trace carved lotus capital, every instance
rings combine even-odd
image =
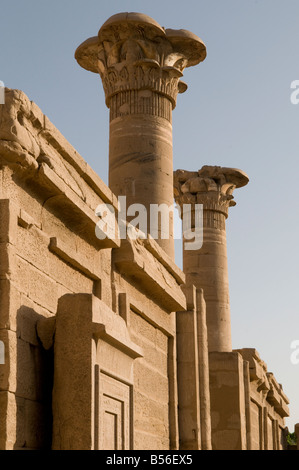
[[[200,171],[193,172],[182,170],[178,170],[174,172],[174,195],[176,203],[182,208],[183,204],[202,204],[204,210],[218,212],[223,214],[227,219],[229,207],[236,205],[233,195],[235,189],[246,185],[249,180],[246,174],[241,170],[216,166],[204,166]]]
[[[76,50],[75,57],[79,64],[84,68],[95,73],[99,73],[101,77],[105,94],[107,107],[110,107],[111,98],[119,93],[135,90],[148,90],[167,97],[171,102],[174,109],[176,102],[177,94],[185,91],[188,87],[181,79],[185,68],[197,64],[206,58],[206,48],[203,42],[195,35],[189,31],[165,29],[148,16],[137,13],[120,13],[107,20],[99,31],[98,36],[89,39],[81,44]]]

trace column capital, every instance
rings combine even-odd
[[[76,50],[75,57],[80,66],[90,71],[100,74],[102,80],[108,109],[117,106],[119,114],[139,114],[143,111],[147,114],[156,114],[153,109],[160,106],[151,99],[151,95],[167,97],[171,104],[172,109],[176,106],[177,93],[182,93],[187,89],[187,85],[180,80],[186,67],[193,66],[204,60],[206,56],[206,48],[203,42],[194,34],[185,30],[164,29],[154,20],[146,15],[138,13],[120,13],[109,18],[100,29],[98,35],[83,42]],[[118,103],[114,103],[113,97],[120,94]]]
[[[214,226],[220,225],[223,229],[223,216],[227,219],[229,207],[236,205],[233,195],[233,191],[237,188],[243,187],[249,182],[249,178],[243,171],[236,169],[217,166],[203,166],[199,171],[195,172],[180,170],[174,171],[174,195],[176,203],[182,208],[184,204],[202,204],[204,212],[213,212],[212,218]],[[209,216],[204,217],[208,225]],[[219,214],[218,219],[215,213]]]

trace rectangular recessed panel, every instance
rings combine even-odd
[[[117,433],[118,423],[118,416],[114,414],[105,411],[104,416],[104,426],[105,432],[103,438],[104,436],[104,446],[105,450],[116,450],[118,447],[118,437]]]
[[[95,397],[96,401],[95,412],[95,449],[104,450],[130,450],[132,441],[131,436],[131,393],[130,386],[100,371],[96,365],[95,376]]]
[[[261,412],[260,408],[255,402],[251,402],[251,428],[252,446],[252,450],[261,450]]]
[[[267,431],[268,443],[267,450],[274,450],[274,422],[268,415],[266,424],[267,426]]]

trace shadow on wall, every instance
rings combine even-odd
[[[16,441],[13,449],[35,449],[50,450],[52,439],[52,411],[51,407],[52,399],[53,377],[53,348],[47,351],[43,347],[38,337],[36,330],[37,321],[45,317],[36,313],[33,309],[23,305],[17,312],[17,346],[16,357],[17,363],[16,382],[17,424]]]

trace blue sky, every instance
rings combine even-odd
[[[174,168],[196,170],[207,164],[240,168],[250,176],[249,186],[235,191],[236,207],[231,208],[227,226],[233,348],[255,347],[291,400],[291,419],[286,421],[291,430],[295,422],[299,422],[299,366],[290,362],[292,340],[299,340],[299,309],[297,293],[299,289],[299,184],[299,107],[290,102],[291,82],[299,79],[299,0],[184,0],[121,1],[83,0],[11,0],[1,4],[0,31],[0,78],[7,87],[21,89],[39,106],[104,181],[108,184],[108,115],[100,78],[80,68],[74,59],[75,48],[88,37],[96,35],[102,24],[113,14],[124,11],[135,11],[148,14],[164,27],[189,29],[203,39],[207,47],[207,58],[201,65],[185,70],[184,76],[189,87],[187,92],[179,97],[173,116],[174,154]],[[180,264],[181,255],[178,249],[177,259]]]

